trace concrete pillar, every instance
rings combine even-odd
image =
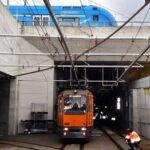
[[[8,115],[9,110],[8,112],[9,106],[9,95],[10,89],[9,91],[10,87],[9,89],[10,85],[10,80],[9,78],[5,78],[7,79],[0,80],[0,135],[3,135],[8,134],[8,119],[9,113]]]
[[[133,92],[133,109],[132,107],[133,113],[133,129],[139,132],[139,115],[138,102],[138,95],[139,97],[138,89],[134,89]]]
[[[17,126],[18,114],[17,116],[18,112],[18,102],[17,98],[18,94],[18,89],[17,91],[18,87],[16,78],[15,78],[11,80],[10,85],[10,91],[9,106],[9,122],[8,127],[9,125],[8,130],[8,134],[11,135],[15,135],[17,132]]]

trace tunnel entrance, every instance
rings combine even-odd
[[[79,78],[79,85],[75,80],[75,78],[72,73],[72,68],[68,65],[70,64],[62,64],[64,65],[59,67],[55,69],[56,75],[56,84],[57,90],[56,94],[64,90],[71,89],[77,89],[75,88],[83,89],[87,89],[91,91],[94,95],[95,100],[94,101],[94,112],[95,120],[94,122],[95,126],[105,125],[109,126],[118,130],[125,129],[128,125],[129,116],[128,111],[129,113],[128,103],[126,93],[127,89],[127,85],[125,81],[123,80],[122,80],[116,84],[115,84],[117,80],[124,71],[126,68],[124,67],[130,65],[128,64],[122,64],[120,63],[116,64],[112,63],[108,63],[90,62],[88,67],[84,67],[83,63],[81,63],[75,64],[78,78]],[[123,79],[127,79],[127,76],[126,78]],[[73,82],[70,81],[73,80]]]
[[[10,87],[10,78],[9,76],[5,74],[0,72],[0,135],[3,135],[8,134],[8,130],[9,116],[9,103]]]

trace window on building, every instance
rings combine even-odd
[[[97,15],[93,15],[93,20],[94,22],[98,22],[99,20],[99,16]]]

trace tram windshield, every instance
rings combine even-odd
[[[64,111],[67,115],[67,113],[71,114],[69,113],[76,113],[74,114],[79,113],[85,113],[86,109],[86,98],[85,96],[77,95],[71,95],[67,96],[64,100]]]

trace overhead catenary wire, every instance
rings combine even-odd
[[[40,25],[41,28],[46,38],[47,32],[48,34],[46,27],[45,29],[44,27],[45,31],[44,33],[43,26]],[[41,72],[45,80],[47,81],[47,77],[45,75],[43,71]],[[34,0],[32,0],[33,3],[35,7],[38,14],[39,14],[39,12],[35,4]],[[49,43],[52,45],[56,52],[58,51],[57,48],[52,44],[54,43]],[[51,57],[52,55],[53,57],[52,53],[49,52]],[[45,34],[45,32],[46,32],[46,33]],[[47,88],[47,90],[48,90],[48,89]],[[47,99],[48,101],[48,98]]]
[[[90,38],[89,42],[89,46],[90,48],[91,40],[92,36],[93,38],[93,33],[92,29],[90,25],[90,23],[88,19],[88,18],[83,5],[82,0],[80,0],[80,3],[85,16],[88,24],[89,30],[90,28],[90,34],[91,32],[90,36],[86,33],[89,37]],[[83,32],[81,29],[79,30]]]
[[[104,8],[113,12],[120,15],[121,16],[126,17],[124,18],[128,18],[128,17],[124,15],[124,14],[117,11],[109,8],[105,6],[93,1],[94,0],[89,0],[87,1],[91,2],[96,5],[101,6]]]
[[[37,70],[36,70],[24,73],[21,73],[14,76],[18,77],[16,76],[22,76],[36,73],[41,72],[55,68],[53,67],[55,66],[52,66],[42,69],[41,70],[39,66]],[[63,64],[65,62],[61,62],[59,65]]]
[[[133,61],[132,62],[129,66],[120,76],[117,80],[115,84],[115,85],[118,84],[118,83],[126,74],[131,68],[141,57],[146,51],[150,49],[150,44],[148,44],[142,51],[140,55]]]
[[[31,16],[33,12],[34,15],[34,13],[31,8],[30,7],[30,5],[29,4],[27,0],[24,0],[24,3],[28,10],[29,12],[29,14],[30,12],[31,11],[32,11]],[[43,43],[50,55],[48,55],[52,58],[53,55],[51,53],[45,42],[41,39]],[[46,34],[42,26],[40,24],[40,27],[46,37],[47,30],[46,32]],[[32,1],[37,11],[38,14],[38,12],[37,8],[33,0]],[[39,35],[40,35],[40,33],[37,27],[36,28]],[[46,76],[45,78],[43,71],[42,74],[46,80]],[[52,45],[54,47],[55,51],[57,49]],[[28,6],[27,8],[27,5],[28,3]],[[29,9],[28,9],[28,8],[29,7],[29,8]],[[30,9],[30,10],[30,11],[29,10]]]
[[[61,29],[60,29],[56,19],[51,8],[50,2],[47,0],[43,0],[47,8],[48,12],[49,12],[51,17],[52,17],[52,21],[53,20],[56,27],[61,38],[61,40],[64,46],[70,60],[72,66],[73,72],[75,76],[76,81],[78,81],[78,79],[76,71],[74,65],[74,63],[71,57],[68,47],[62,32],[61,33]]]
[[[107,37],[103,40],[99,42],[95,45],[84,51],[81,55],[77,56],[76,60],[77,60],[86,53],[87,53],[92,50],[98,46],[102,44],[108,40],[119,31],[129,22],[131,21],[129,20],[131,20],[140,12],[149,4],[150,0],[147,0],[144,5],[131,16],[128,20],[123,23],[125,24],[123,24],[112,33]]]
[[[142,27],[142,26],[144,23],[149,13],[150,9],[150,6],[144,17],[142,22],[141,23],[141,24],[134,38],[134,41],[136,39]]]
[[[59,51],[56,46],[52,43],[52,40],[50,44],[53,46],[54,50],[55,48],[55,52],[53,56],[55,56],[55,54],[59,53]],[[32,0],[33,3],[38,14],[41,15],[39,12],[39,11],[36,5],[35,4],[34,0]],[[45,26],[46,35],[47,34],[48,36],[48,32]],[[65,53],[67,52],[65,50],[64,47],[62,47]],[[40,25],[41,28],[44,28],[42,27],[44,26]],[[61,41],[59,39],[59,41],[61,45]],[[50,38],[49,36],[48,38]],[[43,32],[44,32],[44,31],[43,30]]]
[[[85,11],[84,7],[82,3],[82,0],[80,0],[80,3],[85,16],[87,21],[88,25],[89,28],[91,33],[90,37],[94,36],[93,35],[93,34],[89,21]]]
[[[42,39],[45,39],[45,38],[50,38],[50,36],[47,36],[47,30],[45,29],[45,31],[44,31],[43,26],[40,25],[39,26],[44,34],[44,36],[42,36],[40,35],[40,32],[37,26],[35,26],[38,33],[40,37],[41,36],[41,39],[43,43],[48,52],[51,54],[51,56],[53,58],[53,55],[51,54],[51,51],[49,50],[49,47],[46,44],[44,40],[42,40]],[[34,15],[34,13],[29,4],[29,2],[26,0],[26,4],[28,4],[26,5],[27,8],[29,12],[31,15]],[[58,51],[55,45],[55,47],[53,43],[50,43],[55,50],[55,51]],[[34,5],[35,8],[38,13],[37,7]],[[33,1],[33,4],[34,4],[34,1],[32,0]],[[34,18],[37,19],[37,18]],[[46,31],[46,34],[45,31]],[[27,5],[28,5],[28,6]],[[38,20],[37,20],[38,21]]]
[[[50,41],[50,43],[55,50],[55,53],[52,54],[52,52],[50,52],[48,47],[44,41],[43,40],[46,38],[50,39],[50,35],[49,37],[46,27],[44,32],[43,26],[40,25],[40,27],[44,34],[44,36],[41,36],[41,39],[43,42],[46,48],[50,54],[50,55],[53,59],[57,53],[58,55],[59,51],[56,46],[52,43]],[[35,14],[34,13],[29,4],[27,0],[26,1],[26,2],[28,5],[29,9],[27,8],[30,13],[31,10],[31,14]],[[32,0],[36,10],[39,15],[39,12],[33,0]],[[36,27],[37,31],[40,36],[40,33],[37,27],[36,25]],[[63,47],[62,47],[65,53],[66,53]],[[50,69],[52,68],[47,68],[47,70]],[[37,71],[33,72],[34,73]],[[46,30],[46,34],[45,32]],[[45,71],[44,69],[43,71]]]
[[[50,54],[51,54],[50,50],[49,49],[44,41],[41,39],[45,47]],[[29,6],[26,5],[27,8],[29,12],[33,10],[31,9],[29,3],[26,1],[28,5]],[[41,36],[42,37],[39,30],[38,30],[37,26],[35,26],[37,31],[40,37]],[[43,32],[44,32],[42,28],[41,28]],[[32,11],[31,14],[33,13]],[[40,27],[41,27],[41,26],[40,25]],[[43,36],[43,38],[44,38],[44,37]],[[52,56],[53,55],[51,55],[51,56]]]
[[[142,27],[142,26],[146,19],[148,14],[149,14],[150,8],[149,6],[149,8],[143,19],[143,21],[141,23],[140,27],[139,27],[137,32],[136,33],[135,37],[131,40],[131,43],[127,49],[126,53],[122,58],[121,60],[123,60],[123,59],[131,50],[134,44],[135,40],[136,40],[139,33]]]

